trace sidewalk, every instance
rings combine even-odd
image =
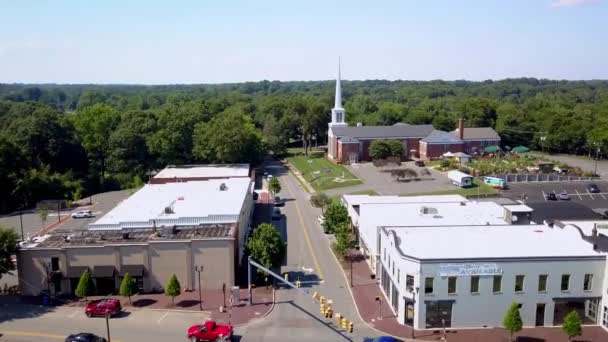
[[[353,285],[351,289],[359,312],[364,321],[374,328],[390,335],[408,339],[412,338],[412,329],[408,327],[398,323],[389,304],[381,291],[377,280],[371,278],[372,271],[363,258],[357,258],[353,263]],[[451,329],[446,332],[447,341],[454,342],[503,342],[508,340],[508,333],[502,328],[488,328],[486,329]],[[516,334],[518,342],[538,342],[569,341],[560,327],[538,328],[526,328]],[[584,326],[583,335],[575,338],[574,341],[582,341],[595,342],[608,341],[608,333],[599,326]],[[415,330],[415,340],[436,341],[441,340],[442,336],[441,328],[433,330]],[[350,265],[343,263],[347,277],[350,277]],[[381,306],[376,302],[375,297],[381,297]],[[378,319],[381,313],[382,320]]]
[[[263,287],[253,289],[253,305],[248,305],[248,298],[247,289],[240,289],[240,300],[233,305],[231,312],[219,312],[219,308],[224,305],[222,290],[204,290],[202,294],[203,311],[210,313],[212,319],[222,323],[230,323],[234,325],[243,325],[258,317],[263,317],[269,313],[272,307],[272,289],[267,290]],[[104,298],[115,298],[120,300],[123,307],[126,311],[133,310],[157,310],[200,311],[198,291],[183,293],[175,299],[174,305],[171,304],[171,298],[161,294],[146,294],[131,296],[131,305],[128,298],[119,296],[111,296],[107,297],[97,296],[87,297],[88,301]],[[38,297],[16,297],[2,296],[4,304],[29,304],[40,305],[43,301]],[[70,307],[83,307],[87,304],[83,300],[71,299],[73,300],[56,299],[55,305]],[[226,305],[229,306],[230,293],[227,289],[226,296]]]

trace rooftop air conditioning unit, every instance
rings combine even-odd
[[[226,191],[228,188],[226,184],[225,183],[221,183],[219,189],[221,191]]]
[[[173,214],[174,212],[172,207],[171,206],[167,206],[166,208],[165,206],[164,213],[167,214]]]

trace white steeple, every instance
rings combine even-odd
[[[342,105],[341,77],[340,57],[339,59],[338,68],[338,76],[336,81],[335,100],[334,108],[332,110],[332,119],[328,126],[347,126],[347,123],[345,121],[345,111]]]

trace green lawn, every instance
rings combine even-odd
[[[363,191],[358,191],[350,193],[348,194],[353,195],[364,195],[377,196],[379,195],[376,191],[372,190],[361,190]]]
[[[479,195],[484,196],[497,194],[497,190],[492,187],[487,185],[480,180],[474,179],[474,186],[469,188],[461,188],[452,190],[448,190],[428,192],[415,193],[403,194],[400,196],[409,196],[432,195],[461,195],[465,197],[475,196]]]
[[[290,164],[297,168],[305,179],[315,190],[320,191],[335,188],[344,187],[362,184],[362,182],[343,166],[335,164],[325,159],[322,152],[318,151],[310,152],[308,156],[293,154],[302,151],[301,149],[290,151],[291,156],[287,158]]]

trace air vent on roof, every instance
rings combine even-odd
[[[461,206],[466,206],[466,202],[462,201],[460,203]]]
[[[184,197],[182,196],[180,196],[176,199],[180,200],[184,200]]]
[[[221,183],[219,189],[221,191],[226,191],[228,188],[226,184],[225,183]]]
[[[172,207],[170,206],[166,206],[164,210],[165,214],[173,214],[174,212]]]
[[[427,215],[427,214],[431,215],[435,215],[439,213],[438,212],[436,208],[422,206],[420,210],[421,213]]]

